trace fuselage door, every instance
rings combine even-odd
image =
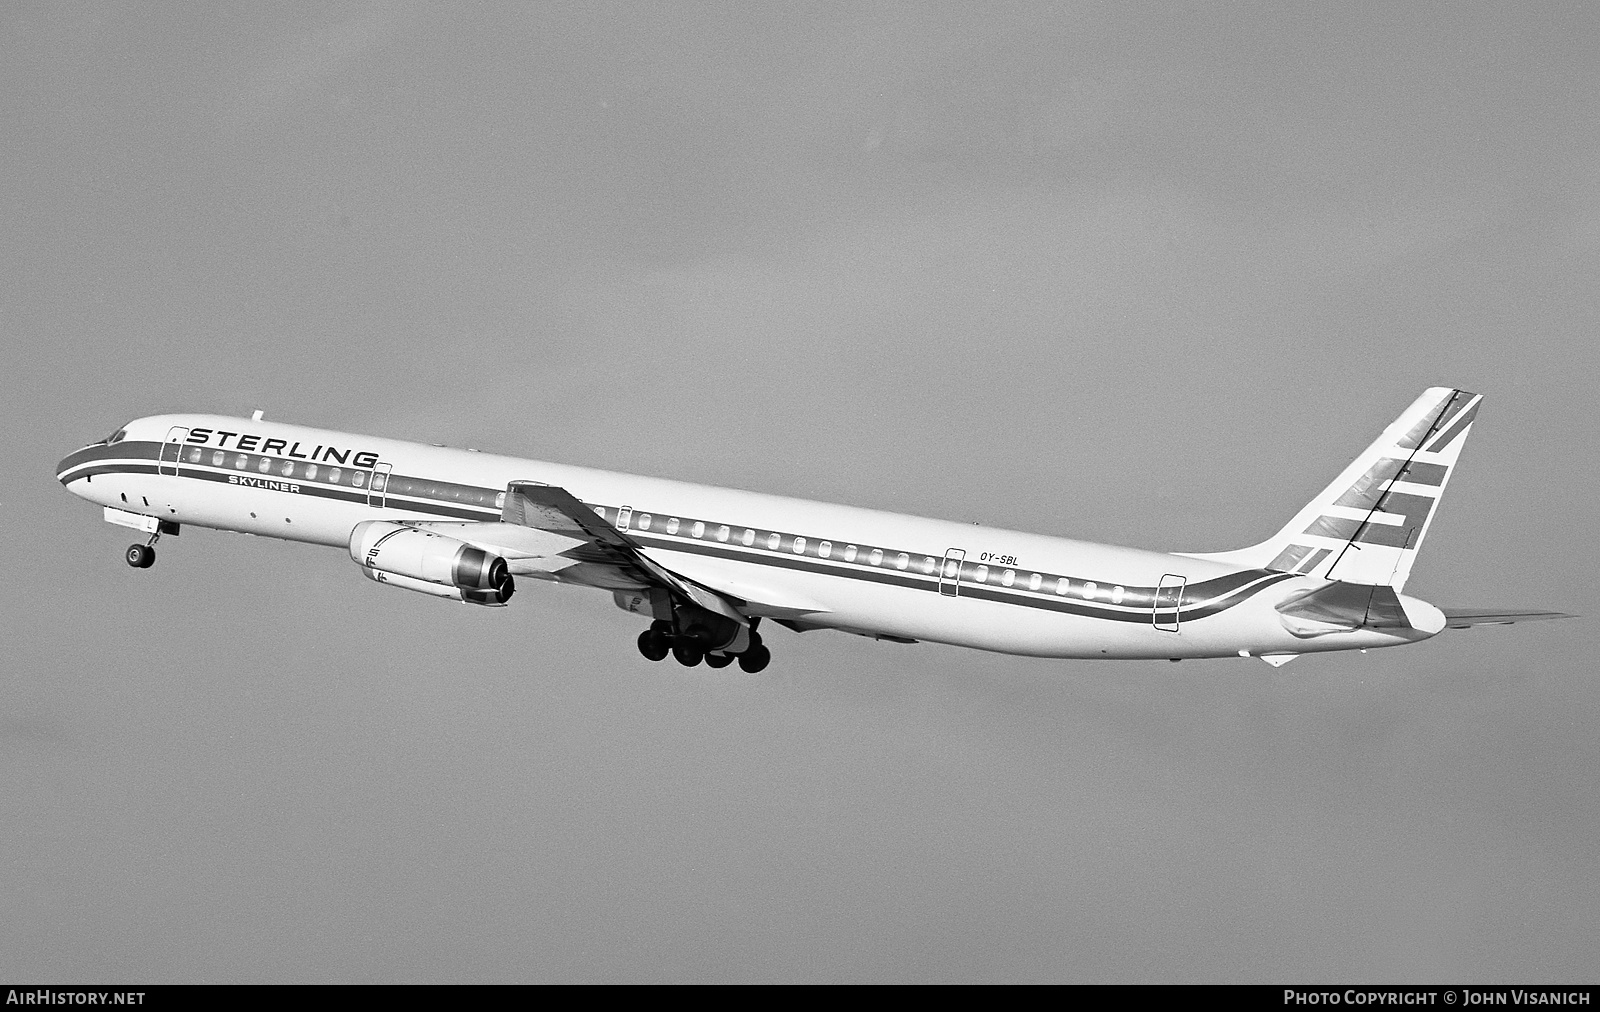
[[[381,508],[385,506],[387,486],[392,468],[389,463],[380,461],[373,467],[368,486],[368,505]]]
[[[158,475],[178,476],[183,444],[189,432],[187,427],[173,426],[169,430],[160,450],[158,461]]]
[[[1186,576],[1167,574],[1162,576],[1154,596],[1152,617],[1154,626],[1157,630],[1173,632],[1178,632],[1180,624],[1180,611],[1184,589],[1186,584]]]
[[[965,554],[964,550],[953,548],[948,550],[945,554],[939,575],[939,591],[941,595],[949,597],[959,596],[960,576]]]

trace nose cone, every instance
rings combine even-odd
[[[58,480],[65,486],[70,486],[74,482],[87,476],[87,472],[82,465],[94,458],[94,451],[99,448],[96,443],[79,449],[65,457],[58,463],[56,472]]]

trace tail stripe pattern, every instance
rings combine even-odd
[[[1481,400],[1472,405],[1454,424],[1427,447],[1427,451],[1435,453],[1441,452],[1447,447],[1471,424],[1475,417]],[[1458,391],[1457,397],[1473,395]]]
[[[1444,430],[1468,402],[1472,401],[1476,395],[1462,390],[1454,390],[1448,402],[1442,411],[1431,417],[1426,415],[1418,420],[1396,445],[1402,450],[1415,450],[1430,434]]]
[[[1478,394],[1446,387],[1429,388],[1317,497],[1305,506],[1274,538],[1248,549],[1200,556],[1268,570],[1363,584],[1403,587],[1482,399]]]

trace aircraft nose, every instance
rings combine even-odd
[[[66,456],[58,463],[56,472],[58,479],[64,486],[77,479],[72,477],[71,473],[82,463],[86,460],[93,447],[92,445],[83,447]]]

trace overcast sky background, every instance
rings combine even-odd
[[[145,572],[120,561],[128,536],[53,481],[56,460],[137,415],[210,410],[313,424],[1167,550],[1224,550],[1269,536],[1427,385],[1481,390],[1488,398],[1408,588],[1440,605],[1554,608],[1594,616],[1600,250],[1600,10],[1591,5],[1209,7],[889,5],[211,6],[44,3],[0,12],[0,512],[11,533],[0,591],[0,977],[13,981],[1210,980],[1593,981],[1600,944],[1600,705],[1592,619],[1454,633],[1402,650],[1302,658],[1276,672],[1258,661],[1071,663],[774,630],[767,673],[647,664],[634,650],[639,623],[597,592],[524,583],[509,610],[470,609],[369,584],[341,552],[189,529]]]

